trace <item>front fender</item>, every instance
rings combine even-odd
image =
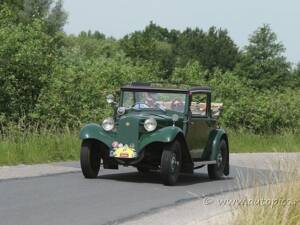
[[[85,126],[80,130],[80,138],[81,140],[90,139],[95,139],[103,143],[108,147],[110,147],[112,142],[113,142],[113,138],[111,134],[108,132],[104,131],[102,127],[98,124],[93,123]]]
[[[183,132],[180,128],[171,126],[173,127],[167,127],[163,128],[151,133],[144,134],[141,138],[139,142],[139,146],[138,149],[140,150],[142,149],[149,144],[155,142],[159,142],[168,143],[172,142],[179,133],[183,133]]]

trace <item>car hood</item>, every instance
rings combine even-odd
[[[147,119],[152,118],[156,119],[159,127],[169,126],[173,124],[172,118],[170,115],[158,113],[152,112],[131,112],[119,117],[119,122],[123,121],[124,120],[138,120],[140,124],[145,122],[144,121]]]
[[[145,129],[144,126],[145,119],[152,118],[156,119],[157,123],[157,130],[168,126],[172,126],[173,122],[171,116],[153,112],[130,112],[117,118],[116,129],[116,140],[125,144],[133,144],[137,145],[138,144],[138,140],[140,139],[142,135],[148,133]]]

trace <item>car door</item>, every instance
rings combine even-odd
[[[188,127],[186,140],[190,150],[191,157],[194,159],[199,159],[201,158],[207,144],[210,132],[212,128],[211,125],[212,123],[210,113],[210,93],[194,92],[191,97],[190,112],[189,126]]]

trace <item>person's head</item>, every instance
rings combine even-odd
[[[179,112],[183,112],[184,110],[184,106],[183,102],[180,98],[176,98],[172,101],[171,106],[172,110]]]
[[[154,106],[156,102],[157,96],[157,94],[152,92],[146,92],[145,95],[145,103],[150,106]]]

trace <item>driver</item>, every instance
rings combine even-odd
[[[156,107],[157,103],[156,104],[157,95],[156,93],[148,92],[146,92],[145,95],[145,104],[146,104],[151,108],[152,108]]]
[[[171,107],[173,111],[182,112],[184,111],[184,106],[183,102],[180,98],[176,98],[172,101],[171,106]]]

